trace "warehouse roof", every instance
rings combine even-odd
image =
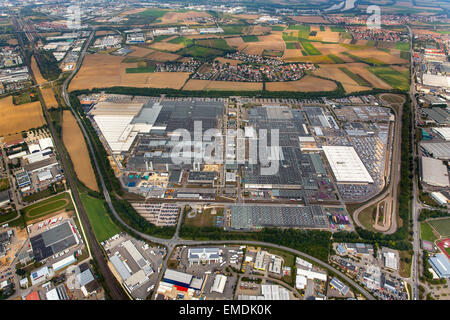
[[[450,140],[450,127],[436,127],[431,129],[433,130],[431,131],[435,132],[443,138],[443,139],[447,141]]]
[[[431,156],[438,159],[447,160],[445,159],[450,159],[450,142],[443,142],[439,143],[421,143],[421,148],[427,153]]]
[[[447,167],[444,164],[442,160],[432,158],[428,157],[421,157],[421,178],[423,182],[427,184],[432,186],[445,187],[450,187]]]
[[[439,277],[444,278],[449,278],[450,276],[450,264],[449,260],[445,255],[440,253],[441,254],[437,254],[433,257],[429,258],[429,261],[434,270],[438,275]]]
[[[165,274],[164,277],[165,280],[171,280],[176,282],[183,283],[189,285],[191,281],[193,276],[189,274],[185,273],[170,269],[167,269]]]
[[[323,146],[323,149],[332,169],[337,181],[338,182],[361,183],[372,183],[374,182],[372,178],[364,165],[353,147],[341,146]]]

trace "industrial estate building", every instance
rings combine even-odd
[[[432,158],[428,157],[420,157],[420,173],[421,181],[431,186],[442,187],[450,187],[450,185],[447,166],[443,162],[442,160]]]
[[[444,253],[439,253],[434,256],[429,258],[429,262],[431,266],[436,273],[440,278],[450,278],[450,264],[449,260]]]

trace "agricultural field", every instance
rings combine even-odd
[[[127,73],[126,68],[139,68],[138,63],[122,63],[123,57],[112,56],[97,54],[87,55],[81,68],[70,84],[69,91],[87,89],[91,89],[99,86],[104,87],[122,86],[135,87],[160,88],[164,88],[181,89],[191,73],[185,72],[172,73],[168,72],[142,73]],[[168,53],[153,52],[146,58],[153,60],[160,61],[167,57]],[[157,53],[163,56],[160,57],[155,55]]]
[[[197,39],[199,40],[195,40],[195,44],[199,46],[205,47],[222,50],[228,50],[232,49],[227,43],[225,39]]]
[[[112,220],[105,208],[103,200],[94,198],[84,193],[81,195],[81,199],[85,208],[92,227],[97,240],[100,242],[104,241],[121,232],[121,230]]]
[[[134,51],[130,53],[126,56],[129,57],[137,57],[139,58],[144,57],[154,52],[155,51],[147,48],[146,48],[135,46],[131,46],[130,49]]]
[[[320,16],[289,16],[289,18],[297,22],[306,23],[316,23],[318,24],[323,23],[327,23],[329,22]]]
[[[194,58],[215,58],[215,57],[223,55],[223,51],[217,50],[216,49],[199,46],[193,46],[185,48],[178,52],[178,54],[186,56],[190,56]]]
[[[31,67],[32,71],[37,82],[37,84],[42,84],[48,81],[44,79],[41,73],[35,58],[34,55],[31,60]]]
[[[369,67],[368,70],[384,81],[393,88],[404,90],[409,90],[409,71],[400,72],[390,67],[381,67]]]
[[[245,82],[218,81],[190,79],[183,88],[183,91],[200,91],[198,90],[207,91],[214,91],[212,90],[219,91],[261,91],[263,87],[263,83]]]
[[[65,192],[49,198],[26,207],[23,209],[25,221],[31,221],[51,215],[58,213],[65,210],[73,210],[73,205],[69,193]]]
[[[0,137],[3,136],[6,138],[6,136],[11,135],[34,128],[42,127],[46,123],[44,118],[41,104],[39,101],[22,104],[17,106],[13,104],[12,95],[4,98],[0,99]]]
[[[253,35],[245,35],[247,36],[242,36],[243,41],[246,42],[258,42],[259,40],[257,36]]]
[[[54,107],[58,107],[58,103],[55,97],[55,94],[52,88],[53,87],[44,87],[46,88],[41,88],[41,90],[45,104],[48,109]]]
[[[93,168],[91,162],[89,154],[82,132],[70,110],[64,110],[63,113],[62,132],[63,142],[68,152],[78,179],[88,188],[98,192],[100,191],[98,186]]]
[[[308,75],[297,81],[277,82],[266,82],[266,91],[285,91],[308,92],[331,91],[337,89],[337,85],[332,81],[311,76]]]
[[[450,235],[450,218],[446,218],[445,219],[441,219],[431,220],[427,222],[443,237],[448,236]]]
[[[303,49],[307,54],[308,55],[321,55],[321,52],[310,42],[302,40],[300,43]]]
[[[197,18],[209,18],[212,16],[208,13],[203,11],[172,11],[166,13],[160,17],[159,21],[161,21],[157,24],[179,24],[192,25],[199,24],[194,20]]]

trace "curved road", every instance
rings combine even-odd
[[[65,102],[72,110],[87,142],[89,151],[92,157],[98,175],[105,199],[110,209],[114,216],[121,224],[141,237],[149,241],[165,245],[168,249],[166,257],[163,263],[163,268],[160,272],[159,279],[161,279],[167,264],[167,261],[170,256],[170,252],[175,246],[180,245],[233,244],[241,244],[258,245],[278,248],[309,259],[317,264],[330,270],[349,283],[363,294],[368,300],[375,300],[375,298],[361,286],[344,274],[330,265],[314,257],[294,249],[270,243],[261,242],[233,240],[225,241],[204,241],[184,240],[179,238],[178,234],[182,219],[182,213],[180,214],[179,221],[174,237],[170,239],[163,239],[148,235],[138,231],[126,224],[120,217],[112,204],[110,195],[107,189],[102,175],[99,166],[92,144],[85,128],[77,113],[70,103],[69,96],[67,91],[68,85],[78,71],[86,54],[89,43],[94,33],[92,33],[81,54],[76,67],[68,78],[67,78],[62,86],[62,95]]]

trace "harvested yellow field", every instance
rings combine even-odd
[[[326,63],[327,64],[333,64],[334,62],[332,59],[325,55],[318,55],[316,56],[304,56],[294,57],[283,59],[286,62],[308,62],[318,64]]]
[[[239,19],[250,20],[255,20],[259,18],[259,15],[255,14],[237,14],[232,16]]]
[[[63,113],[62,134],[63,138],[63,142],[68,152],[73,164],[75,172],[79,180],[87,187],[92,190],[99,192],[98,184],[97,183],[90,159],[89,153],[83,136],[81,130],[78,125],[75,118],[70,110],[64,110]]]
[[[151,44],[150,47],[150,48],[159,50],[163,50],[173,52],[177,51],[185,47],[182,43],[178,44],[161,41],[162,42],[156,42]]]
[[[53,89],[50,87],[46,88],[41,88],[41,90],[45,104],[48,109],[54,107],[58,107],[58,103],[55,97],[55,95]]]
[[[155,51],[153,52],[147,56],[148,59],[159,62],[174,61],[180,58],[181,58],[181,56],[176,54],[158,51]]]
[[[37,82],[37,84],[42,84],[48,81],[44,79],[43,76],[42,76],[37,63],[34,56],[33,56],[31,60],[31,67],[35,78]]]
[[[282,59],[286,61],[286,59],[294,59],[300,57],[304,56],[303,55],[300,49],[286,49],[282,58]]]
[[[218,57],[214,60],[224,64],[228,63],[229,64],[235,66],[241,63],[243,63],[243,61],[239,60],[229,59],[221,57]]]
[[[112,56],[96,54],[87,55],[81,68],[70,84],[70,91],[85,89],[91,89],[97,87],[127,86],[132,87],[163,88],[181,89],[191,73],[186,72],[174,73],[166,72],[144,73],[126,73],[126,68],[133,68],[137,67],[137,63],[121,63],[123,57]]]
[[[347,64],[334,64],[330,65],[320,65],[318,69],[314,71],[314,74],[324,77],[339,81],[342,85],[344,89],[347,93],[357,92],[359,91],[370,90],[370,87],[361,86],[346,74],[338,68],[341,67],[347,67]]]
[[[263,35],[271,32],[272,30],[272,28],[270,27],[260,25],[256,25],[248,28],[249,29],[247,34],[250,35]]]
[[[328,27],[324,30],[326,31],[317,31],[317,33],[315,37],[311,36],[310,39],[321,40],[321,41],[330,42],[339,42],[340,39],[339,32],[332,32],[330,28]]]
[[[186,12],[169,12],[164,15],[161,19],[161,22],[157,24],[170,24],[177,23],[192,24],[196,24],[198,23],[194,20],[197,18],[206,17],[210,17],[212,16],[208,13],[203,11],[190,11]]]
[[[233,37],[229,38],[225,38],[226,41],[229,46],[237,48],[241,48],[243,49],[246,45],[246,44],[241,37]]]
[[[246,47],[241,50],[240,48],[237,48],[243,52],[243,53],[252,55],[262,55],[264,50],[268,50],[285,51],[285,42],[283,41],[281,32],[277,33],[273,33],[269,35],[262,36],[258,36],[259,42],[250,42],[246,43]]]
[[[400,64],[407,63],[408,61],[395,56],[391,54],[384,51],[379,50],[375,48],[368,48],[366,49],[356,50],[352,50],[351,53],[353,55],[362,58],[370,58],[375,59],[387,64]]]
[[[133,52],[127,55],[130,57],[144,57],[148,55],[153,52],[154,52],[154,50],[146,48],[135,46],[131,46],[130,49],[134,51]]]
[[[297,22],[308,23],[328,23],[328,21],[327,21],[320,16],[289,16],[289,18],[290,18]]]
[[[324,91],[332,91],[336,89],[337,85],[333,82],[329,80],[317,78],[312,76],[307,75],[301,79],[296,81],[280,82],[266,82],[266,91],[295,91],[299,92]]]
[[[0,100],[0,136],[6,136],[18,133],[33,128],[41,127],[45,124],[45,120],[43,116],[42,107],[39,101],[15,106],[13,103],[12,96],[8,96]]]
[[[120,14],[120,16],[124,16],[129,15],[136,14],[144,11],[148,9],[146,8],[135,8],[137,9],[133,9],[125,11]]]
[[[227,90],[234,91],[260,91],[263,87],[262,83],[242,82],[220,81],[201,80],[191,79],[186,84],[183,88],[183,90],[196,90],[194,91],[203,90],[214,90],[229,91]]]
[[[347,51],[348,49],[338,44],[329,44],[318,42],[314,42],[314,47],[318,49],[322,54],[323,55],[333,54],[336,55]]]

